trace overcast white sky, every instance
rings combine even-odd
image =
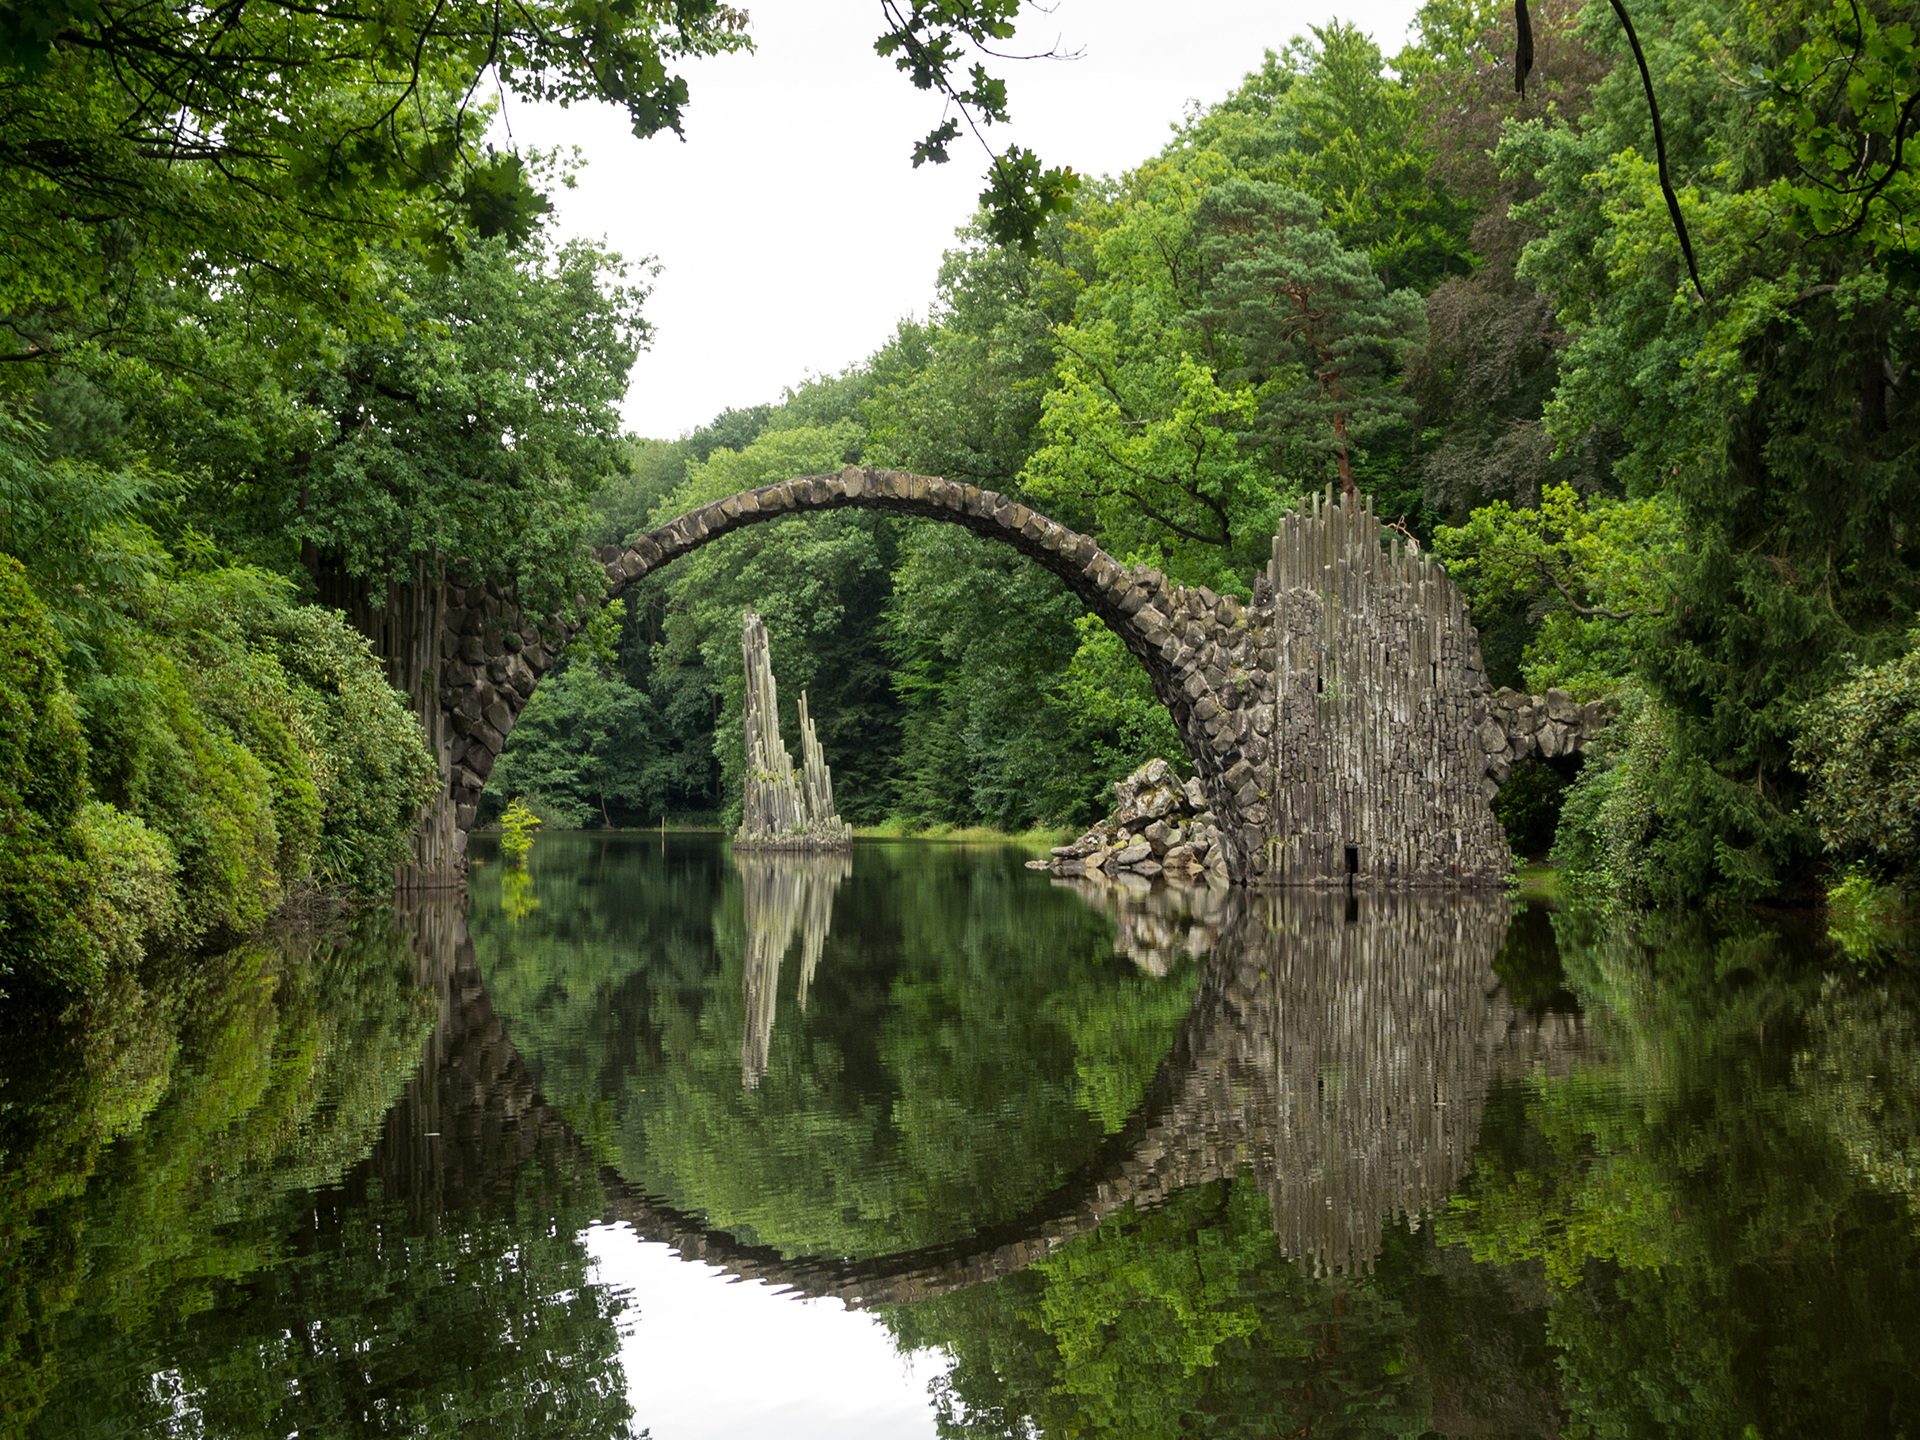
[[[597,1283],[628,1291],[632,1299],[621,1355],[636,1423],[656,1440],[932,1440],[935,1428],[928,1383],[948,1368],[944,1354],[900,1355],[879,1320],[833,1301],[800,1299],[757,1283],[732,1282],[711,1266],[679,1260],[664,1244],[642,1242],[624,1226],[594,1226],[585,1236]]]
[[[603,239],[629,258],[656,257],[663,267],[647,309],[656,339],[634,370],[624,416],[637,433],[671,439],[725,408],[770,400],[806,374],[835,372],[876,350],[902,316],[926,313],[941,255],[973,211],[987,161],[964,134],[949,165],[910,168],[911,145],[941,117],[940,105],[871,51],[882,24],[878,0],[746,0],[758,51],[683,66],[692,91],[684,143],[669,135],[640,142],[612,107],[547,108],[509,102],[506,119],[520,145],[579,147],[587,163],[576,190],[559,192],[560,233]],[[1390,56],[1401,45],[1418,0],[1183,0],[1059,0],[1049,14],[1030,7],[1014,49],[1083,51],[1080,60],[998,64],[1010,90],[1013,124],[987,133],[998,146],[1017,142],[1085,174],[1119,173],[1157,151],[1188,100],[1216,101],[1259,63],[1262,51],[1335,16],[1366,28]]]

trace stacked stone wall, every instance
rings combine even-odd
[[[518,716],[571,637],[572,630],[554,620],[540,626],[522,612],[512,587],[491,584],[447,585],[444,623],[440,637],[440,707],[449,722],[442,743],[443,764],[463,853],[465,834],[474,827],[482,790]]]

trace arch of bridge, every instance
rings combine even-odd
[[[1251,607],[1203,588],[1183,588],[1147,566],[1126,567],[1093,541],[1002,495],[934,477],[855,467],[786,481],[712,502],[599,557],[606,563],[605,601],[679,557],[744,527],[798,514],[861,507],[954,523],[1015,549],[1059,577],[1143,664],[1198,776],[1229,880],[1260,885],[1498,885],[1512,859],[1489,802],[1520,759],[1577,755],[1605,716],[1558,691],[1541,698],[1490,694],[1476,636],[1461,596],[1440,567],[1384,530],[1365,503],[1327,493],[1283,517]],[[439,744],[448,791],[423,823],[418,852],[455,857],[446,881],[458,884],[458,862],[484,786],[515,720],[567,638],[527,622],[510,595],[492,587],[451,587],[441,633],[438,711],[421,717]]]
[[[1242,758],[1237,748],[1208,747],[1195,730],[1195,709],[1213,688],[1194,663],[1208,641],[1246,627],[1246,608],[1232,598],[1175,585],[1156,569],[1122,564],[1092,540],[996,492],[953,481],[901,472],[849,467],[837,473],[797,478],[728,497],[696,509],[616,550],[597,552],[606,565],[606,602],[672,561],[732,532],[796,514],[860,507],[953,523],[1015,549],[1058,577],[1141,661],[1203,779],[1223,773]],[[457,831],[473,827],[481,790],[519,712],[564,646],[514,611],[510,596],[476,586],[448,613],[440,703],[450,722],[448,778]]]

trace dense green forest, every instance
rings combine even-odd
[[[745,485],[858,461],[935,473],[1014,493],[1130,560],[1243,596],[1278,510],[1311,488],[1352,484],[1441,557],[1469,594],[1495,681],[1614,698],[1621,720],[1579,774],[1524,775],[1501,801],[1512,834],[1603,894],[1635,903],[1801,896],[1841,865],[1872,881],[1909,875],[1920,853],[1916,347],[1913,6],[1653,0],[1634,9],[1645,75],[1612,8],[1547,0],[1533,9],[1525,89],[1517,88],[1512,16],[1469,0],[1431,0],[1398,56],[1336,20],[1269,53],[1232,94],[1178,118],[1163,149],[1121,176],[1081,180],[1010,149],[938,276],[937,300],[859,365],[666,441],[623,436],[617,418],[653,277],[598,245],[559,241],[546,219],[563,162],[488,146],[489,92],[623,105],[637,136],[678,129],[689,95],[676,63],[748,45],[744,14],[707,1],[626,7],[586,25],[567,7],[446,4],[419,15],[262,3],[237,13],[30,1],[0,26],[0,974],[8,996],[99,997],[153,954],[228,946],[300,895],[384,891],[437,778],[407,707],[418,698],[367,616],[443,584],[510,584],[530,614],[584,624],[598,580],[590,550]],[[857,513],[768,524],[699,552],[597,619],[533,700],[491,782],[576,825],[634,824],[738,803],[739,613],[750,600],[767,618],[787,703],[806,690],[850,820],[1021,826],[1091,819],[1113,777],[1178,745],[1135,664],[1053,579],[950,528]],[[967,44],[1001,35],[1010,6],[914,7],[879,43],[913,79],[1005,118],[998,81],[952,79]]]
[[[1702,289],[1696,293],[1658,186],[1648,99],[1612,12],[1553,4],[1537,10],[1527,94],[1516,95],[1503,16],[1439,3],[1422,11],[1415,44],[1389,61],[1366,36],[1335,22],[1271,54],[1235,93],[1182,118],[1164,149],[1124,176],[1083,184],[1028,251],[996,243],[983,216],[946,258],[936,304],[861,364],[668,441],[630,441],[628,468],[593,499],[597,542],[616,543],[689,507],[773,478],[859,462],[941,474],[1012,492],[1130,559],[1244,597],[1279,509],[1346,476],[1441,557],[1469,595],[1495,683],[1614,699],[1623,722],[1578,776],[1532,761],[1499,803],[1518,850],[1554,856],[1590,889],[1636,904],[1805,894],[1824,868],[1859,863],[1880,879],[1909,872],[1917,855],[1913,525],[1920,516],[1920,428],[1907,390],[1916,337],[1914,253],[1896,220],[1909,171],[1885,157],[1904,133],[1896,61],[1845,60],[1848,19],[1728,5],[1644,7],[1639,19]],[[536,697],[500,762],[493,795],[533,794],[571,824],[631,823],[738,804],[739,617],[749,600],[767,615],[784,696],[807,689],[847,816],[868,824],[1081,824],[1103,810],[1109,781],[1179,744],[1137,667],[1056,581],[987,544],[931,522],[851,514],[784,522],[718,543],[640,587],[592,667],[575,663]],[[1848,144],[1879,189],[1851,191],[1826,163]],[[1887,14],[1875,54],[1907,54],[1905,21]],[[1283,324],[1290,297],[1313,325]]]

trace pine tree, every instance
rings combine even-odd
[[[1331,455],[1345,493],[1353,490],[1352,450],[1357,444],[1411,414],[1411,401],[1395,382],[1402,359],[1424,337],[1425,319],[1419,294],[1410,289],[1388,292],[1363,252],[1345,249],[1320,220],[1320,205],[1305,194],[1269,183],[1236,179],[1209,188],[1194,219],[1201,263],[1209,279],[1196,318],[1211,347],[1227,342],[1240,348],[1240,377],[1258,386],[1266,441],[1282,461]]]

